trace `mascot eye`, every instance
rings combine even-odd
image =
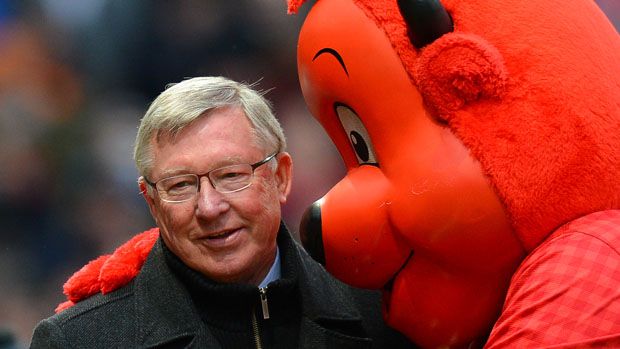
[[[341,104],[335,104],[335,110],[347,134],[347,135],[360,164],[365,164],[378,165],[370,137],[362,122],[355,112],[348,106]]]
[[[362,162],[368,162],[369,158],[369,151],[365,141],[362,136],[356,131],[350,131],[350,140],[354,148],[357,155]]]

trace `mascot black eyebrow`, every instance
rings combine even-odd
[[[620,36],[603,14],[590,0],[441,0],[318,0],[312,6],[299,37],[298,55],[299,77],[306,102],[339,150],[348,170],[347,175],[309,210],[303,226],[305,247],[338,278],[354,286],[383,289],[385,321],[422,347],[533,347],[553,345],[589,345],[620,346],[620,59]],[[110,256],[105,256],[76,273],[64,287],[69,299],[59,310],[96,292],[108,292],[127,283],[138,271],[158,232],[154,230],[138,236]],[[289,12],[297,12],[305,1],[289,1]]]

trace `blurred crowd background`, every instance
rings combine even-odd
[[[221,75],[250,83],[259,81],[259,88],[266,90],[289,141],[289,150],[295,160],[293,192],[284,210],[284,220],[296,234],[303,209],[320,197],[344,175],[344,168],[334,147],[305,108],[296,73],[296,40],[308,6],[297,16],[287,16],[285,0],[0,0],[0,348],[22,348],[28,346],[32,329],[40,319],[52,315],[56,305],[63,300],[62,285],[71,274],[94,257],[108,253],[135,234],[150,228],[154,224],[136,186],[137,173],[132,158],[132,147],[138,123],[149,103],[168,83],[199,75]],[[599,4],[618,28],[620,24],[620,0],[598,0]]]

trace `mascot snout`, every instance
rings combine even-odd
[[[371,165],[364,165],[353,169],[324,197],[316,202],[307,210],[302,223],[302,242],[313,258],[323,263],[335,275],[343,281],[358,287],[379,289],[386,285],[403,266],[411,252],[407,244],[402,241],[394,231],[388,219],[388,211],[391,203],[388,197],[390,185],[379,169]],[[331,234],[323,236],[322,229],[328,229]]]
[[[305,249],[311,257],[323,265],[325,265],[325,259],[323,242],[322,238],[321,217],[321,200],[318,200],[311,205],[303,214],[300,224],[300,239]]]

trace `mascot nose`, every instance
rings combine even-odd
[[[300,224],[300,236],[302,244],[311,257],[324,266],[325,266],[325,259],[322,235],[321,208],[320,200],[313,203],[303,214]]]

